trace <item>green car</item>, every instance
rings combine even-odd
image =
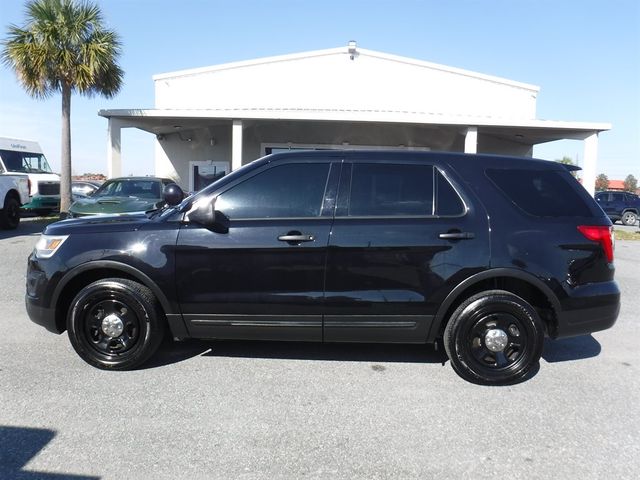
[[[108,180],[89,197],[77,199],[69,209],[69,217],[78,217],[92,215],[99,215],[130,214],[141,213],[161,207],[164,203],[163,194],[164,186],[175,183],[172,179],[152,177],[124,177]]]

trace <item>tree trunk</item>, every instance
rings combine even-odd
[[[71,163],[71,129],[70,125],[71,103],[71,87],[67,84],[63,83],[62,88],[62,121],[61,130],[62,134],[61,141],[61,172],[60,195],[60,208],[61,218],[66,218],[71,201],[71,174],[72,170]]]

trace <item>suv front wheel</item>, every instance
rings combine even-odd
[[[132,369],[142,364],[156,351],[162,340],[165,328],[164,319],[153,293],[147,287],[128,279],[111,278],[96,281],[83,288],[74,299],[69,310],[67,321],[68,336],[78,355],[89,364],[102,369],[119,370]]]
[[[443,341],[448,356],[455,371],[463,378],[474,383],[488,385],[504,385],[517,383],[524,380],[538,365],[542,353],[544,337],[543,325],[535,309],[523,299],[507,291],[491,290],[474,295],[462,303],[454,312],[445,328]]]

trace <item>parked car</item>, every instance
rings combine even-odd
[[[151,177],[124,177],[108,180],[103,184],[89,197],[76,199],[69,209],[69,217],[76,217],[92,215],[143,213],[158,208],[164,203],[163,190],[165,186],[174,183],[172,179]]]
[[[545,335],[556,339],[611,328],[618,315],[621,294],[614,279],[612,227],[609,219],[564,167],[556,162],[485,155],[425,152],[317,151],[269,155],[233,172],[181,202],[178,186],[166,187],[168,207],[145,215],[72,219],[48,225],[28,261],[26,303],[31,320],[58,334],[66,330],[74,349],[86,362],[98,368],[119,370],[139,367],[156,351],[167,329],[174,339],[255,339],[342,342],[443,343],[454,370],[468,381],[486,384],[507,384],[527,379],[538,364]]]
[[[71,183],[72,196],[74,201],[79,198],[83,198],[88,197],[95,193],[98,189],[104,182],[99,181],[87,180],[76,180]]]
[[[595,198],[600,206],[613,222],[620,221],[625,225],[634,225],[638,221],[638,217],[640,213],[640,197],[632,193],[617,191],[604,191],[596,193]]]

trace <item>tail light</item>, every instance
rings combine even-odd
[[[32,185],[31,180],[28,176],[27,181],[29,195],[31,195],[31,189]]]
[[[609,226],[589,226],[581,225],[576,228],[588,239],[599,242],[603,249],[606,257],[609,263],[612,263],[614,259],[614,242],[613,227]]]

